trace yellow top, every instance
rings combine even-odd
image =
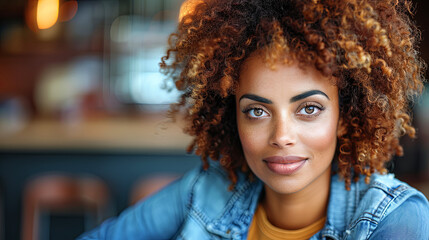
[[[249,240],[293,240],[297,240],[308,239],[314,235],[323,228],[325,223],[326,217],[324,217],[312,224],[304,228],[296,230],[286,230],[273,226],[268,220],[264,209],[260,203],[256,211],[249,230],[248,237]]]

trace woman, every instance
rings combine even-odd
[[[326,239],[429,239],[429,205],[424,195],[387,173],[385,166],[393,155],[402,155],[399,137],[406,134],[414,138],[408,106],[422,90],[425,65],[419,57],[415,47],[418,32],[408,18],[410,3],[401,1],[365,1],[207,0],[197,4],[193,10],[181,20],[177,32],[170,37],[170,49],[162,60],[161,67],[183,93],[180,103],[172,107],[172,112],[176,113],[184,109],[188,125],[184,130],[195,138],[189,149],[202,157],[203,164],[158,193],[127,210],[115,219],[110,219],[81,239]]]

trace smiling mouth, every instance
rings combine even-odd
[[[299,170],[305,164],[308,159],[309,158],[306,158],[294,156],[280,157],[282,156],[272,156],[274,157],[270,157],[263,159],[263,161],[271,171],[277,174],[284,175],[291,175]]]

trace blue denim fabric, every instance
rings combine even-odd
[[[263,185],[258,179],[250,183],[243,174],[239,175],[238,182],[234,191],[228,191],[229,180],[226,174],[217,163],[212,162],[209,170],[205,171],[200,168],[194,169],[181,178],[151,197],[142,201],[126,210],[118,217],[107,220],[97,228],[79,237],[80,240],[95,239],[199,239],[246,239],[248,231]],[[429,239],[429,204],[424,195],[390,175],[382,175],[374,174],[369,185],[361,181],[352,184],[350,191],[346,191],[344,183],[335,174],[332,178],[329,203],[327,213],[327,220],[324,228],[310,239],[320,239]]]

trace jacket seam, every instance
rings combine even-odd
[[[387,211],[390,206],[391,208],[391,203],[398,199],[403,195],[404,198],[402,203],[401,204],[407,200],[408,199],[414,196],[418,196],[417,192],[413,189],[407,186],[408,185],[400,184],[404,187],[405,187],[403,191],[402,191],[394,198],[392,198],[392,199],[386,207],[383,212],[383,214],[380,218],[380,222],[389,214],[385,214]],[[378,226],[378,224],[377,224],[368,235],[368,238],[372,235],[377,228]],[[395,207],[394,211],[396,209]],[[409,192],[411,193],[408,193]]]
[[[356,227],[359,223],[363,221],[367,221],[370,223],[368,229],[367,235],[366,236],[366,240],[370,237],[378,226],[378,225],[386,215],[386,213],[391,206],[392,208],[392,203],[399,198],[405,194],[406,198],[405,200],[415,194],[410,194],[407,197],[407,192],[413,189],[404,184],[400,184],[394,188],[390,188],[384,184],[379,182],[374,182],[376,183],[370,186],[382,191],[385,195],[376,208],[371,209],[375,211],[371,212],[366,211],[361,215],[367,214],[373,217],[361,216],[355,221],[351,224],[349,228],[350,230]],[[374,214],[378,212],[380,214]]]
[[[192,208],[193,197],[194,193],[195,186],[199,178],[200,179],[202,175],[202,172],[206,171],[201,167],[200,167],[198,173],[197,172],[195,176],[193,176],[190,182],[191,183],[190,185],[189,192],[185,193],[186,195],[186,204],[185,202],[186,210],[184,216],[192,216],[191,212]],[[182,230],[188,220],[187,217],[184,217],[184,218],[181,224],[176,233],[175,233],[173,238],[175,239],[179,237],[180,236],[181,236],[183,240],[184,238],[182,235]]]

